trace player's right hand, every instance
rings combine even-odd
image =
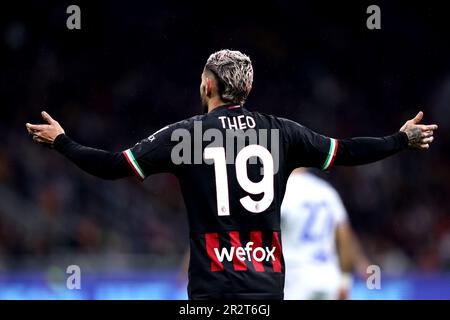
[[[29,134],[33,136],[33,140],[37,142],[51,145],[54,141],[58,135],[65,133],[63,129],[58,122],[51,117],[47,112],[43,111],[41,113],[42,118],[48,123],[46,124],[34,124],[26,123],[26,127],[29,133]]]
[[[419,124],[423,117],[423,112],[421,111],[412,119],[407,121],[399,130],[407,134],[409,142],[408,143],[408,147],[412,149],[427,150],[434,139],[433,134],[438,127],[436,124],[428,125]]]

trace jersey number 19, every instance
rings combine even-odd
[[[254,195],[264,193],[263,198],[257,202],[248,195],[240,199],[240,202],[244,208],[250,212],[257,213],[265,211],[272,203],[274,196],[274,162],[271,153],[265,148],[259,145],[250,145],[245,147],[236,155],[235,166],[237,180],[242,189],[249,193]],[[215,172],[216,184],[217,211],[219,216],[226,216],[230,215],[229,204],[229,199],[228,182],[226,160],[224,147],[210,147],[204,149],[204,158],[213,160]],[[247,169],[247,161],[253,157],[257,157],[261,160],[263,167],[263,178],[258,182],[254,182],[249,179]]]

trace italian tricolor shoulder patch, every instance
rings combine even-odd
[[[142,180],[145,179],[145,175],[143,171],[136,160],[130,149],[126,149],[128,150],[123,151],[123,153],[126,159],[132,168],[135,172],[137,176],[141,178]]]
[[[330,138],[330,146],[328,154],[326,159],[322,167],[322,170],[328,170],[332,165],[336,156],[337,151],[338,147],[338,140],[334,139],[335,138]]]

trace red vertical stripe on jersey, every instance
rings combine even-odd
[[[237,231],[230,231],[229,234],[231,242],[231,246],[234,247],[233,264],[234,270],[237,271],[244,271],[248,270],[246,265],[245,260],[242,260],[238,259],[236,252],[237,248],[242,248],[242,245],[239,236],[239,232]]]
[[[274,231],[272,237],[272,247],[276,247],[274,255],[275,259],[276,260],[272,261],[273,265],[273,271],[276,272],[282,272],[281,259],[282,254],[280,241],[279,240],[278,232]]]
[[[260,231],[252,231],[250,234],[250,241],[253,242],[253,248],[260,248],[263,246],[262,243],[262,232]],[[253,256],[252,262],[256,272],[265,272],[265,270],[262,261],[256,261]]]
[[[210,267],[213,272],[225,270],[223,265],[218,259],[214,250],[215,249],[220,250],[219,243],[219,237],[217,233],[207,233],[206,235],[205,233],[205,238],[207,254],[211,261],[211,265]]]

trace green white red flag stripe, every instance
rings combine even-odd
[[[145,179],[145,175],[143,171],[136,160],[130,149],[126,149],[128,150],[123,151],[123,153],[126,159],[135,172],[141,179]]]
[[[333,163],[336,156],[337,151],[338,147],[338,140],[334,139],[335,138],[330,138],[330,146],[329,150],[328,155],[322,167],[322,170],[326,170],[330,168]]]

